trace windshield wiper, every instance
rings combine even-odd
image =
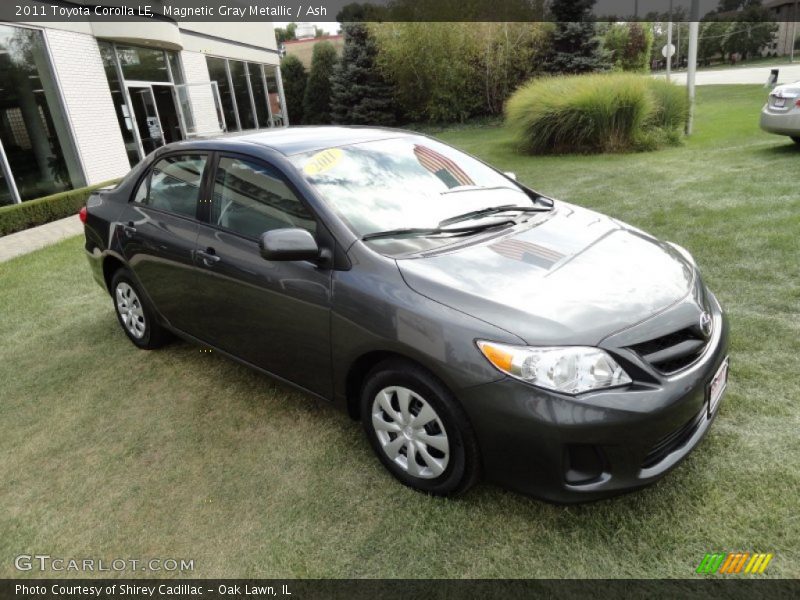
[[[533,212],[548,212],[552,210],[552,207],[538,206],[521,206],[509,204],[485,208],[468,212],[445,219],[439,223],[439,227],[458,222],[508,211]]]
[[[364,241],[381,238],[408,237],[417,237],[430,236],[440,234],[463,234],[476,233],[488,229],[511,224],[517,224],[514,220],[509,219],[477,226],[450,228],[435,227],[437,228],[402,228],[384,231],[370,233],[362,236],[361,240]]]

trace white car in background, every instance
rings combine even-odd
[[[790,136],[795,143],[800,144],[800,81],[794,83],[777,86],[772,90],[761,112],[760,126],[764,131],[780,135]]]

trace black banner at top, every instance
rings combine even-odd
[[[346,0],[1,0],[0,5],[0,21],[39,23],[58,21],[138,21],[152,19],[189,22],[196,21],[271,21],[280,22],[413,21],[468,22],[472,21],[523,22],[596,20],[601,21],[677,21],[732,19],[747,21],[768,19],[775,21],[800,20],[800,15],[794,16],[792,0],[780,6],[774,1],[765,2],[757,12],[744,0],[733,10],[720,11],[720,0],[366,0],[362,1]],[[727,1],[725,9],[733,4]]]

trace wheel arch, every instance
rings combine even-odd
[[[434,370],[408,354],[391,350],[372,350],[362,354],[351,363],[346,376],[345,383],[346,405],[348,415],[354,420],[360,420],[360,411],[359,407],[361,391],[367,376],[373,368],[382,362],[392,359],[401,360],[412,364],[428,373],[440,381],[451,393],[454,389],[448,384],[447,380]]]
[[[126,267],[122,260],[113,255],[107,255],[104,259],[102,265],[103,276],[107,291],[111,294],[111,280],[118,269]]]

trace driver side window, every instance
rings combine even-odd
[[[211,224],[221,227],[246,237],[256,239],[265,231],[283,228],[303,228],[313,234],[316,232],[316,223],[311,213],[289,187],[278,171],[272,167],[260,163],[229,157],[221,157],[216,173],[210,219]]]

